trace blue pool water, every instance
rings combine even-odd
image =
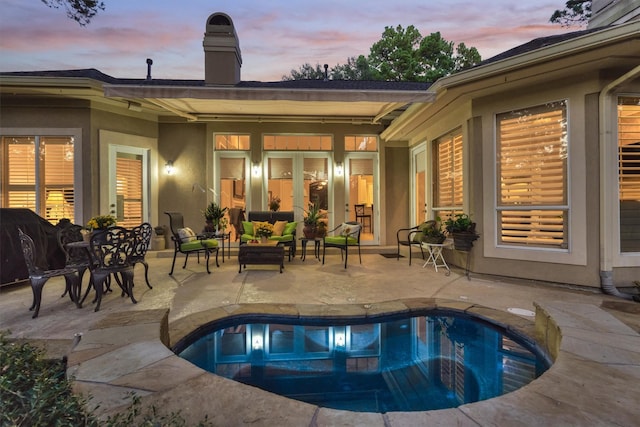
[[[525,337],[510,336],[496,326],[458,313],[449,312],[407,317],[394,316],[381,319],[376,323],[365,323],[364,318],[343,322],[267,316],[229,319],[208,325],[195,336],[186,338],[174,349],[181,357],[210,372],[294,399],[324,407],[364,412],[421,411],[449,408],[498,396],[524,386],[548,369],[550,360]]]

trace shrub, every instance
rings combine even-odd
[[[139,426],[160,427],[164,426],[183,427],[186,423],[179,411],[168,415],[160,414],[154,406],[148,407],[145,411],[141,410],[140,398],[132,393],[130,406],[125,411],[110,417],[105,421],[101,421],[86,409],[91,398],[87,399],[72,393],[71,383],[65,377],[66,363],[62,360],[49,360],[45,358],[44,351],[28,343],[20,343],[7,340],[5,332],[0,331],[0,426],[47,426],[128,427],[134,425]],[[213,425],[206,418],[197,424],[202,427]]]

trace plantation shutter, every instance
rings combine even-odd
[[[42,143],[44,155],[43,162],[44,166],[43,171],[45,186],[45,218],[53,223],[62,218],[67,218],[74,223],[74,207],[75,203],[74,188],[74,168],[73,145],[68,138],[47,137],[42,139]]]
[[[116,194],[118,202],[118,212],[117,217],[118,225],[128,228],[134,227],[142,223],[143,210],[142,171],[143,167],[142,160],[142,156],[136,155],[127,155],[119,152],[116,161],[116,177],[117,183]]]
[[[527,109],[498,115],[498,139],[497,162],[499,178],[498,183],[498,217],[501,243],[545,246],[566,247],[567,221],[568,210],[566,177],[567,151],[566,128],[566,103],[562,101]]]
[[[437,210],[443,219],[451,215],[456,211],[461,211],[464,199],[463,176],[463,141],[461,132],[458,131],[453,134],[438,139],[434,145],[434,164],[433,171],[434,179],[434,192],[433,196],[434,204],[434,210]]]
[[[35,149],[35,139],[32,137],[6,137],[2,139],[5,143],[5,158],[7,159],[6,180],[7,184],[6,195],[6,207],[13,208],[26,208],[36,211],[36,162],[34,157]]]

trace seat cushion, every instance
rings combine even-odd
[[[187,227],[183,228],[181,228],[177,230],[177,231],[182,243],[186,243],[191,242],[197,240],[196,234],[195,234],[191,228]]]
[[[344,245],[345,243],[345,236],[329,236],[324,239],[325,244]],[[347,245],[358,245],[358,242],[356,238],[350,236],[346,238]]]
[[[289,234],[288,235],[278,236],[273,236],[269,237],[269,240],[274,240],[280,242],[288,242],[293,241],[293,235]]]
[[[200,240],[196,239],[196,240],[184,243],[180,245],[181,250],[187,252],[189,251],[202,250],[205,248],[204,247],[211,249],[218,247],[218,239],[208,239]]]

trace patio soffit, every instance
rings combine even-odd
[[[411,104],[432,102],[436,95],[426,91],[389,90],[303,90],[225,87],[197,87],[110,85],[105,85],[104,90],[106,98],[134,100],[143,104],[150,104],[166,111],[168,115],[181,116],[189,121],[204,122],[210,121],[295,122],[358,123],[387,123],[395,118]]]

